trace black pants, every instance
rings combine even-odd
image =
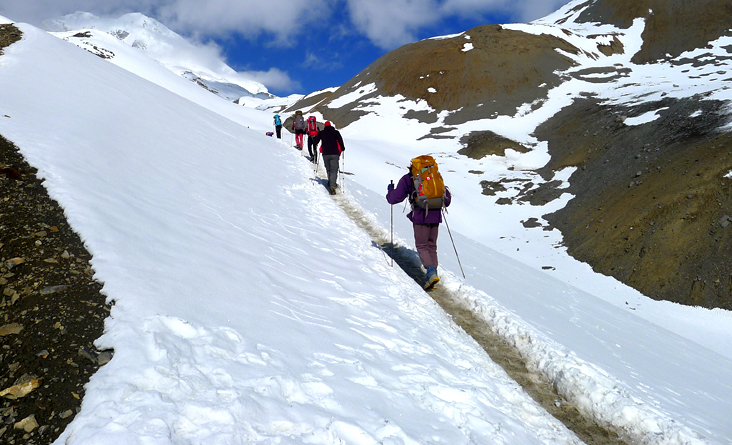
[[[314,162],[317,158],[317,153],[318,155],[317,148],[317,144],[315,144],[312,136],[308,135],[308,141],[307,139],[309,153]]]
[[[281,139],[281,133],[282,125],[278,125],[274,128],[276,128],[276,135],[278,139]]]

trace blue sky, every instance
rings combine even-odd
[[[42,21],[80,11],[89,12],[102,17],[117,17],[130,12],[140,12],[157,20],[176,32],[199,44],[215,49],[232,68],[266,85],[273,94],[282,96],[294,93],[305,94],[344,83],[382,55],[402,45],[425,38],[461,32],[483,24],[532,21],[552,12],[570,0],[285,0],[273,1],[251,0],[206,0],[121,0],[100,2],[96,0],[3,0],[0,4],[0,14],[14,21],[25,22],[42,27]]]

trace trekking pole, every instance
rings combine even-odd
[[[390,233],[391,235],[391,267],[393,267],[394,263],[394,256],[393,225],[393,203],[391,206]],[[389,181],[393,187],[393,180]]]
[[[466,278],[456,247],[449,226],[448,221],[447,223],[446,213],[443,207],[442,211],[443,217],[445,221],[446,226],[454,248],[459,265],[464,279]]]
[[[345,154],[344,150],[341,154],[341,170],[340,168],[341,183],[343,191],[345,192],[345,176],[343,172],[344,172],[345,164]]]

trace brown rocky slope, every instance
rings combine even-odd
[[[97,352],[92,344],[101,334],[110,310],[101,291],[102,285],[93,279],[93,271],[89,263],[91,258],[82,241],[67,223],[63,210],[47,193],[34,169],[24,160],[17,147],[0,135],[0,443],[34,445],[51,444],[74,418],[80,408],[86,384],[94,372],[111,358],[111,351]],[[0,25],[0,50],[22,38],[21,32],[13,25]],[[6,115],[0,115],[0,119],[12,119]]]

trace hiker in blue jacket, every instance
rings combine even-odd
[[[275,114],[274,117],[274,123],[276,131],[276,135],[278,139],[281,139],[282,122],[279,114]]]
[[[426,210],[415,206],[413,202],[416,194],[414,188],[411,171],[401,177],[396,187],[392,183],[388,184],[386,199],[392,205],[400,203],[409,197],[412,210],[405,216],[412,221],[416,248],[422,264],[426,268],[425,289],[431,289],[439,280],[437,273],[438,262],[437,247],[437,241],[440,223],[442,223],[442,210]],[[446,188],[445,193],[444,207],[450,206],[451,201],[451,193]]]

